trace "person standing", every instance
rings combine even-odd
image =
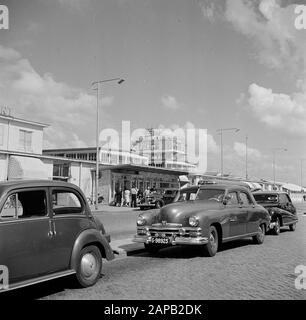
[[[124,194],[124,202],[125,206],[130,206],[130,191],[129,189],[125,189]]]
[[[137,193],[138,191],[136,187],[134,185],[131,190],[131,199],[132,197],[131,203],[131,207],[136,208],[137,206]]]

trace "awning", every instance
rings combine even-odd
[[[190,182],[187,176],[186,175],[182,175],[180,176],[179,177],[179,181],[182,182],[188,182],[186,183]]]
[[[9,161],[8,176],[8,180],[31,179],[48,179],[48,173],[43,162],[39,159],[30,157],[14,156],[10,156]]]

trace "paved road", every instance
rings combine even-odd
[[[300,221],[295,233],[284,229],[279,236],[267,235],[263,245],[254,245],[251,240],[246,239],[226,244],[222,250],[213,258],[200,257],[197,248],[178,247],[163,249],[158,255],[154,256],[144,252],[120,257],[110,262],[105,262],[103,268],[103,276],[95,286],[87,289],[74,289],[70,280],[58,280],[21,290],[18,294],[24,297],[29,297],[49,299],[143,299],[282,299],[306,299],[306,290],[299,291],[295,288],[294,283],[296,278],[295,267],[299,265],[306,265],[306,216],[300,216]]]

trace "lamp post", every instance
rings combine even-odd
[[[273,153],[273,179],[274,187],[275,189],[276,181],[276,171],[275,173],[276,169],[275,167],[276,159],[276,152],[279,151],[285,151],[283,152],[289,151],[285,148],[274,148],[272,149]]]
[[[114,79],[109,79],[96,81],[92,83],[92,87],[94,91],[95,89],[97,93],[96,98],[97,96],[97,101],[96,122],[96,164],[95,183],[95,209],[98,210],[98,188],[99,168],[99,96],[100,84],[107,82],[111,82],[116,81],[118,85],[119,84],[123,83],[125,79],[119,78],[112,78]]]
[[[302,158],[301,160],[300,158],[300,171],[301,185],[301,190],[303,193],[303,161],[306,160]]]
[[[221,144],[220,142],[221,150],[221,177],[223,177],[223,132],[228,131],[234,131],[236,133],[240,131],[240,129],[238,128],[219,128],[221,129],[217,129],[217,131],[220,135],[220,140]]]
[[[246,162],[246,180],[248,180],[248,135],[246,135],[246,160],[245,158]]]

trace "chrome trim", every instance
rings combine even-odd
[[[9,288],[6,290],[0,290],[0,293],[4,293],[9,291],[33,285],[47,281],[55,279],[62,277],[71,275],[76,273],[76,271],[74,270],[65,270],[67,271],[58,272],[51,275],[44,276],[16,283],[9,285]]]
[[[243,234],[231,237],[222,238],[222,241],[227,241],[235,239],[253,236],[258,234],[260,232],[255,232],[251,233]]]
[[[200,245],[207,244],[208,242],[208,238],[204,237],[193,237],[195,238],[190,237],[186,238],[177,236],[177,237],[170,239],[170,244],[174,246],[177,245]],[[140,243],[144,243],[148,244],[151,243],[152,236],[145,236],[135,235],[132,241],[135,242]]]
[[[157,224],[152,224],[152,228],[179,228],[182,227],[182,224],[170,223],[155,223]],[[150,228],[151,230],[151,227],[149,227]]]

